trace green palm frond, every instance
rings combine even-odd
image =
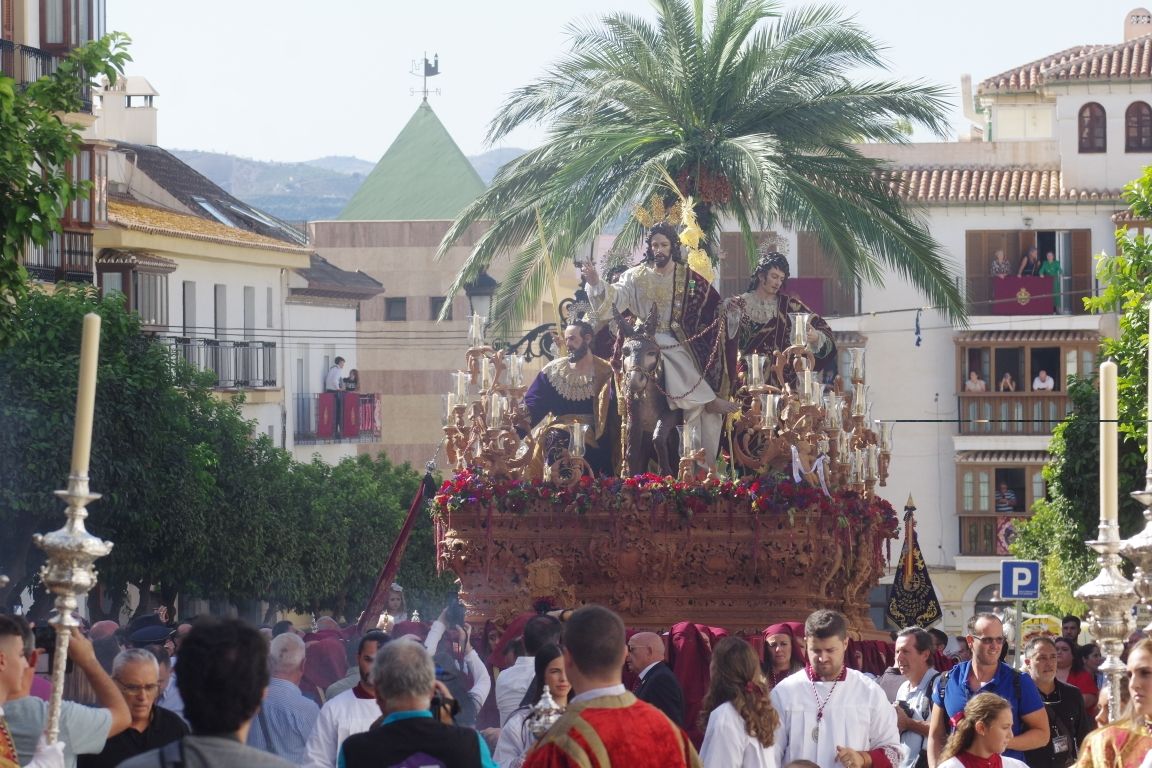
[[[487,190],[461,213],[441,243],[440,256],[474,224],[486,227],[450,289],[457,292],[496,259],[510,259],[510,270],[495,299],[493,323],[504,329],[518,328],[556,274],[618,215],[655,192],[667,192],[661,171],[723,177],[733,188],[730,201],[704,201],[736,223],[752,254],[754,228],[778,225],[815,233],[846,279],[880,283],[888,270],[906,279],[952,319],[963,319],[963,300],[938,246],[915,212],[907,210],[881,177],[884,165],[861,154],[854,141],[904,142],[906,125],[921,125],[943,136],[947,129],[945,91],[928,83],[856,79],[855,71],[882,66],[881,46],[858,24],[831,5],[786,10],[766,0],[654,0],[655,19],[620,13],[568,26],[570,48],[537,80],[513,92],[489,125],[488,141],[497,142],[522,125],[541,124],[548,128],[544,143],[504,167]],[[632,220],[617,239],[616,248],[632,248],[642,235]]]

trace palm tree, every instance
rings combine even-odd
[[[756,253],[751,232],[771,224],[815,232],[846,280],[880,283],[884,267],[903,275],[950,318],[964,318],[964,303],[934,239],[886,183],[881,162],[864,157],[852,143],[866,141],[903,142],[906,123],[923,125],[942,136],[946,128],[943,89],[920,82],[853,81],[851,70],[882,65],[877,43],[837,9],[825,6],[782,12],[772,0],[717,0],[706,24],[703,0],[655,0],[656,24],[630,14],[609,14],[597,24],[570,25],[572,49],[535,82],[512,93],[488,128],[487,141],[494,144],[524,123],[546,124],[546,142],[503,167],[489,188],[461,213],[441,243],[441,255],[475,222],[491,223],[455,279],[453,293],[476,278],[497,255],[512,254],[512,264],[493,304],[493,322],[512,329],[534,308],[551,277],[623,211],[656,194],[671,197],[666,179],[671,175],[684,195],[692,195],[706,243],[715,243],[721,217],[737,223],[750,254]],[[639,225],[631,220],[617,239],[617,247],[631,248],[641,237]]]

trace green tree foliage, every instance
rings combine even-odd
[[[100,300],[92,287],[60,285],[53,295],[34,289],[17,302],[17,319],[26,331],[0,352],[0,531],[0,566],[13,580],[10,592],[32,585],[41,556],[31,543],[32,532],[57,529],[63,521],[62,506],[50,492],[64,485],[70,455],[82,317],[96,311],[103,321],[91,468],[92,488],[104,497],[90,505],[89,529],[116,544],[112,554],[98,561],[101,585],[117,598],[131,585],[159,587],[167,603],[181,594],[243,602],[265,598],[275,606],[334,612],[356,618],[399,530],[420,478],[407,466],[395,467],[385,457],[346,459],[336,466],[297,462],[241,417],[240,400],[222,400],[211,390],[211,377],[196,373],[163,346],[141,335],[138,316],[125,311],[121,295]],[[430,521],[423,515],[398,577],[438,606],[452,590],[451,579],[435,576]]]
[[[1085,606],[1074,599],[1073,591],[1096,575],[1095,553],[1085,547],[1083,542],[1096,536],[1099,517],[1099,397],[1092,381],[1073,378],[1068,391],[1074,410],[1056,430],[1050,448],[1053,458],[1044,473],[1048,488],[1048,500],[1036,502],[1034,517],[1018,526],[1013,555],[1043,561],[1044,585],[1039,610],[1060,614],[1066,612],[1083,613]],[[1098,313],[1115,312],[1119,313],[1119,336],[1102,340],[1101,359],[1113,359],[1118,366],[1120,451],[1119,456],[1120,520],[1121,535],[1127,537],[1143,526],[1142,509],[1127,493],[1145,486],[1147,416],[1148,313],[1152,290],[1152,241],[1144,236],[1129,237],[1125,229],[1117,232],[1117,256],[1099,258],[1096,272],[1103,289],[1099,297],[1085,299],[1085,307]],[[1125,197],[1136,220],[1152,220],[1152,167],[1125,188]]]
[[[65,168],[80,148],[79,127],[60,118],[64,115],[82,112],[82,96],[101,75],[114,82],[130,57],[125,50],[130,38],[120,33],[114,33],[75,50],[57,66],[56,71],[24,87],[0,73],[0,346],[5,346],[24,329],[15,320],[15,301],[27,292],[28,275],[17,260],[28,242],[43,246],[59,228],[59,220],[69,202],[87,192],[89,182],[68,179]]]
[[[570,26],[571,49],[538,80],[513,92],[490,125],[487,137],[494,144],[522,125],[541,124],[548,130],[543,145],[508,163],[479,198],[462,212],[441,243],[441,255],[479,221],[488,226],[453,284],[452,292],[473,281],[496,256],[512,254],[512,265],[494,300],[493,322],[513,327],[536,306],[550,278],[623,212],[654,194],[669,195],[664,175],[669,172],[685,195],[692,195],[713,261],[718,257],[717,230],[722,215],[738,223],[750,259],[755,257],[754,229],[773,225],[814,232],[837,263],[845,280],[880,282],[885,269],[895,270],[953,319],[964,316],[964,303],[938,246],[920,219],[908,212],[881,176],[882,164],[863,155],[853,142],[905,142],[908,125],[923,125],[943,136],[947,130],[945,91],[935,86],[881,79],[862,81],[859,71],[883,67],[879,44],[857,24],[829,5],[786,10],[772,0],[714,0],[707,19],[704,0],[654,0],[655,21],[621,13]],[[637,222],[629,221],[616,243],[629,251],[641,236]]]

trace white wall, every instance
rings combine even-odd
[[[1133,83],[1118,82],[1068,86],[1063,87],[1057,100],[1057,134],[1062,162],[1065,187],[1090,190],[1122,188],[1125,184],[1140,176],[1145,166],[1152,162],[1152,153],[1125,153],[1125,112],[1134,101],[1143,101],[1152,106],[1152,90],[1147,82]],[[1106,153],[1084,154],[1079,153],[1078,120],[1080,109],[1089,102],[1099,103],[1106,110],[1107,126],[1106,136],[1107,148]]]
[[[170,304],[168,309],[170,334],[243,341],[247,338],[280,342],[280,309],[283,299],[280,282],[281,268],[238,263],[225,263],[179,259],[179,266],[169,277]],[[195,283],[195,328],[185,333],[183,322],[185,281]],[[255,308],[252,337],[245,336],[244,289],[247,285],[255,289]],[[217,284],[225,286],[225,327],[219,335],[215,329],[215,288]],[[269,302],[272,308],[270,324],[268,314]]]

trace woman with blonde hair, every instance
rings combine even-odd
[[[1075,768],[1136,768],[1146,761],[1146,757],[1152,753],[1152,639],[1145,638],[1132,647],[1127,660],[1128,677],[1127,688],[1130,695],[1130,702],[1124,716],[1117,721],[1088,735],[1080,752]]]
[[[699,723],[705,734],[700,754],[704,768],[776,768],[777,763],[772,745],[780,720],[770,702],[767,682],[762,672],[756,651],[743,638],[725,637],[714,648],[711,661],[709,689],[702,703]]]
[[[1013,737],[1011,704],[1005,699],[993,693],[981,693],[971,698],[965,706],[962,716],[955,724],[955,728],[942,750],[937,768],[1027,768],[1027,763],[1002,755]]]

